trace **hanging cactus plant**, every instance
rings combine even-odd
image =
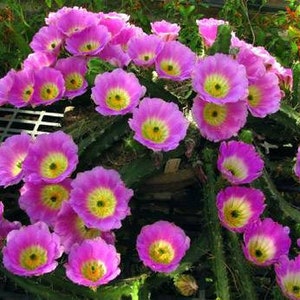
[[[54,107],[72,106],[72,110],[67,113],[61,130],[33,136],[25,131],[7,138],[0,146],[0,185],[4,192],[11,189],[16,197],[10,204],[4,196],[0,205],[1,276],[31,295],[46,299],[169,299],[180,299],[181,295],[198,299],[283,299],[283,295],[290,299],[300,299],[299,256],[297,246],[300,216],[299,211],[286,189],[285,180],[299,192],[300,157],[298,145],[300,114],[292,105],[294,93],[298,93],[298,86],[293,86],[292,69],[285,67],[263,47],[255,46],[237,36],[228,21],[208,18],[197,19],[199,48],[180,38],[180,25],[163,20],[150,23],[151,33],[131,23],[126,13],[91,11],[81,7],[63,7],[46,17],[44,25],[37,31],[29,45],[33,52],[23,61],[21,69],[11,70],[0,80],[0,105],[19,108]],[[289,150],[284,166],[280,166],[276,154],[277,149]],[[179,8],[186,21],[197,7]]]

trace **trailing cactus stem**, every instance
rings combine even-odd
[[[294,208],[287,202],[285,200],[280,194],[277,190],[274,184],[269,175],[266,171],[264,171],[262,177],[263,180],[265,181],[266,185],[272,196],[277,202],[278,200],[279,207],[283,213],[287,216],[291,218],[298,223],[300,222],[300,215],[298,210]]]
[[[231,298],[230,295],[229,282],[226,268],[225,255],[224,256],[223,241],[220,223],[217,215],[216,202],[216,190],[215,192],[216,181],[214,171],[215,167],[215,158],[211,149],[208,148],[203,151],[204,165],[204,170],[206,174],[207,178],[207,182],[203,188],[205,209],[205,221],[207,225],[207,235],[209,240],[210,248],[212,255],[212,268],[215,275],[215,281],[216,295],[219,299],[224,300],[228,300]]]
[[[17,285],[33,295],[40,297],[44,299],[54,300],[55,299],[62,299],[71,300],[72,296],[61,292],[55,291],[49,287],[45,286],[42,286],[35,282],[28,278],[24,278],[22,277],[16,276],[8,272],[3,268],[2,267],[1,271],[5,276],[9,278]]]
[[[256,293],[255,289],[253,285],[251,272],[247,265],[247,263],[242,253],[241,246],[240,242],[239,242],[237,234],[232,232],[228,231],[228,235],[230,244],[230,250],[232,261],[232,268],[235,272],[238,283],[240,286],[240,291],[241,297],[245,300],[254,300],[258,299]]]

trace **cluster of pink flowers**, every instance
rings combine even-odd
[[[233,185],[219,192],[217,196],[217,205],[220,221],[227,229],[244,234],[243,250],[247,259],[257,265],[266,266],[274,264],[278,282],[285,294],[294,299],[300,296],[299,259],[289,262],[287,257],[290,246],[289,229],[268,218],[260,219],[265,207],[265,196],[260,190],[243,185],[251,183],[262,174],[264,163],[252,145],[236,141],[224,141],[236,136],[246,123],[248,113],[259,119],[278,111],[285,89],[292,89],[292,70],[283,68],[270,53],[261,47],[256,47],[238,39],[232,32],[230,54],[217,53],[213,55],[200,57],[177,39],[181,26],[163,21],[151,23],[151,34],[146,34],[142,29],[131,24],[128,15],[117,13],[94,13],[78,7],[64,7],[46,18],[46,25],[37,32],[30,43],[33,52],[24,60],[21,70],[12,70],[0,80],[0,105],[9,104],[16,107],[50,105],[62,99],[72,99],[85,93],[89,87],[86,78],[89,61],[95,57],[114,65],[114,70],[97,75],[91,90],[91,97],[99,114],[106,116],[131,114],[128,123],[134,134],[133,138],[146,147],[154,151],[168,151],[176,149],[187,133],[189,122],[177,104],[150,95],[135,73],[125,70],[133,63],[135,69],[154,71],[159,79],[179,82],[188,81],[196,94],[191,109],[192,115],[202,137],[214,142],[221,142],[217,166],[223,177]],[[7,221],[3,217],[3,206],[1,202],[0,239],[7,239],[3,249],[3,262],[5,267],[14,274],[26,276],[37,276],[54,270],[60,257],[65,252],[68,256],[68,261],[65,265],[67,277],[75,283],[95,288],[110,281],[120,274],[120,254],[116,251],[113,230],[121,228],[122,222],[130,213],[129,201],[133,195],[133,191],[125,186],[118,172],[98,166],[71,177],[78,163],[77,147],[71,137],[61,131],[32,138],[24,133],[6,139],[0,146],[0,186],[5,187],[25,181],[20,191],[19,205],[29,216],[32,225],[22,227],[20,223]],[[175,271],[190,245],[190,240],[181,228],[167,221],[158,221],[152,224],[144,226],[137,238],[136,246],[140,260],[153,271],[167,273]],[[218,26],[227,24],[224,20],[204,19],[196,21],[206,50],[216,41]],[[300,178],[299,149],[294,173]]]
[[[286,226],[280,224],[270,218],[260,218],[265,208],[265,197],[262,191],[254,188],[240,185],[251,183],[261,175],[264,164],[253,146],[242,142],[231,141],[221,143],[218,159],[218,168],[224,178],[234,185],[226,188],[218,192],[216,203],[219,218],[222,225],[231,231],[243,234],[243,242],[242,249],[247,260],[258,266],[274,266],[277,282],[286,296],[290,299],[300,299],[300,266],[299,264],[300,254],[293,260],[289,260],[289,252],[291,244],[291,238],[289,237],[290,229]]]
[[[176,40],[180,27],[176,24],[171,24],[165,21],[151,23],[153,34],[147,34],[140,28],[129,23],[129,15],[114,13],[94,13],[82,8],[75,7],[71,8],[64,7],[55,13],[50,13],[46,21],[46,26],[42,27],[34,36],[30,46],[33,52],[24,60],[21,71],[12,70],[0,80],[0,104],[10,104],[18,107],[44,105],[49,105],[62,99],[71,99],[84,93],[88,86],[85,76],[87,72],[87,65],[91,58],[97,58],[107,61],[117,68],[113,71],[100,74],[96,77],[91,97],[96,105],[96,111],[103,115],[117,115],[133,113],[133,118],[130,124],[136,133],[134,138],[147,147],[155,151],[167,151],[175,148],[181,140],[185,137],[188,123],[177,105],[168,103],[162,99],[145,99],[137,110],[139,102],[146,92],[146,88],[140,84],[138,78],[133,74],[122,69],[132,62],[137,66],[145,68],[154,67],[159,77],[179,81],[191,78],[192,69],[196,60],[196,55],[186,46]],[[173,137],[173,134],[179,127],[181,131]]]
[[[279,110],[280,102],[284,95],[284,89],[292,89],[292,74],[291,69],[286,69],[281,66],[271,54],[261,47],[256,47],[239,39],[232,33],[230,49],[232,53],[238,53],[234,55],[222,54],[218,53],[214,55],[205,57],[198,60],[193,71],[192,81],[193,87],[197,94],[192,109],[193,116],[196,123],[202,136],[210,140],[215,142],[228,139],[237,134],[246,122],[248,111],[255,117],[262,118]],[[200,36],[202,37],[204,45],[208,48],[212,45],[216,38],[218,26],[226,24],[224,20],[206,19],[202,19],[197,22]]]
[[[117,252],[114,245],[115,241],[113,230],[121,227],[121,221],[130,213],[129,201],[133,195],[133,191],[127,188],[116,170],[109,170],[99,167],[77,174],[74,180],[70,177],[75,170],[78,162],[77,146],[70,136],[60,131],[52,133],[39,135],[34,139],[25,133],[7,138],[0,146],[2,170],[0,176],[0,182],[3,187],[25,181],[20,190],[19,205],[29,216],[31,225],[23,226],[18,222],[9,222],[3,218],[4,207],[1,202],[0,240],[7,239],[3,249],[3,264],[12,273],[23,276],[38,276],[54,270],[58,264],[58,260],[64,252],[68,254],[69,259],[65,265],[67,277],[76,283],[92,287],[96,287],[113,279],[120,273],[120,256]]]
[[[262,118],[279,110],[281,100],[284,95],[284,89],[292,90],[293,81],[291,69],[284,69],[267,50],[262,47],[256,47],[240,40],[232,32],[231,45],[232,53],[237,53],[233,56],[221,54],[216,54],[198,61],[199,67],[192,79],[193,87],[198,94],[194,102],[192,112],[201,134],[211,141],[220,141],[236,135],[246,122],[247,111],[255,117]],[[218,157],[217,166],[223,177],[233,185],[222,190],[218,193],[216,202],[219,218],[223,226],[234,232],[242,233],[244,242],[242,247],[245,257],[251,262],[259,266],[267,266],[274,265],[277,282],[284,294],[290,299],[300,299],[300,277],[299,254],[293,261],[288,258],[291,242],[289,235],[290,229],[269,218],[260,219],[265,207],[265,197],[261,190],[250,187],[239,185],[250,184],[262,174],[264,163],[253,146],[242,142],[230,141],[221,143]],[[211,47],[217,36],[218,26],[226,24],[224,20],[202,19],[197,22],[199,32],[206,48]],[[300,157],[298,149],[294,171],[297,177],[300,177],[299,165]]]
[[[61,99],[71,99],[84,93],[88,87],[85,77],[89,60],[95,57],[104,60],[116,67],[115,71],[102,73],[96,77],[91,97],[96,105],[96,111],[103,115],[116,115],[133,113],[133,119],[128,123],[135,132],[134,138],[153,151],[168,151],[174,149],[185,136],[188,124],[178,107],[174,104],[158,105],[156,99],[152,101],[146,98],[139,104],[146,92],[146,88],[140,84],[136,75],[121,69],[132,63],[141,68],[154,69],[159,78],[176,81],[191,80],[193,89],[197,92],[192,109],[192,114],[202,136],[215,142],[230,138],[238,133],[246,122],[248,111],[254,116],[262,118],[278,110],[283,93],[281,86],[291,87],[292,81],[291,70],[283,68],[263,47],[255,47],[240,40],[232,32],[231,48],[236,55],[215,54],[211,56],[199,57],[177,39],[181,26],[163,21],[151,23],[152,34],[146,34],[142,29],[131,24],[127,15],[115,13],[94,13],[78,7],[69,8],[65,7],[54,13],[50,13],[44,26],[36,33],[30,45],[33,51],[23,63],[22,69],[18,71],[12,70],[0,81],[0,104],[8,103],[18,107],[29,105],[49,105]],[[218,26],[228,24],[222,20],[204,19],[196,21],[204,44],[208,49],[216,39]],[[178,128],[181,128],[179,135],[171,135]]]
[[[168,151],[176,148],[187,132],[188,122],[176,104],[167,102],[159,98],[144,97],[147,89],[140,84],[135,74],[122,69],[131,62],[143,68],[154,67],[159,77],[179,81],[190,79],[193,65],[197,56],[187,47],[176,41],[180,28],[177,24],[171,24],[165,21],[151,23],[152,34],[148,35],[141,29],[129,23],[129,15],[114,13],[93,13],[79,7],[69,8],[65,7],[55,13],[50,13],[44,26],[34,36],[30,46],[34,52],[27,57],[19,71],[11,70],[4,78],[0,79],[0,105],[9,104],[18,107],[44,105],[49,105],[62,99],[72,99],[85,93],[88,87],[85,77],[89,60],[95,57],[104,60],[115,66],[115,70],[97,75],[90,95],[96,106],[96,111],[105,116],[132,114],[129,125],[135,132],[134,138],[145,146],[154,151]],[[99,166],[71,177],[78,163],[77,147],[70,136],[59,131],[54,133],[39,135],[34,139],[25,133],[8,138],[0,145],[0,185],[5,187],[25,181],[20,191],[19,205],[29,216],[31,225],[23,226],[17,222],[1,221],[1,238],[6,240],[6,244],[3,248],[3,262],[5,267],[14,274],[25,276],[37,276],[54,270],[62,253],[68,254],[68,261],[65,265],[67,277],[75,283],[95,288],[112,280],[120,273],[120,256],[114,247],[115,239],[113,231],[122,227],[122,220],[130,214],[129,201],[133,195],[133,191],[125,186],[117,171],[105,169]],[[138,254],[145,265],[158,272],[170,272],[176,269],[190,245],[190,240],[181,229],[174,224],[164,221],[143,227],[137,241]]]
[[[120,273],[120,257],[114,245],[115,241],[113,230],[118,229],[122,226],[121,221],[130,214],[129,201],[133,195],[133,191],[127,188],[117,171],[105,169],[101,166],[77,174],[75,178],[71,180],[71,175],[75,170],[78,162],[77,147],[71,137],[61,131],[39,135],[34,139],[25,133],[7,138],[0,146],[2,170],[0,180],[2,187],[25,181],[20,190],[19,205],[29,216],[32,225],[22,226],[18,221],[10,222],[3,218],[4,207],[1,202],[0,238],[7,241],[3,247],[3,264],[12,273],[22,276],[37,276],[53,271],[58,265],[57,261],[63,253],[68,254],[68,261],[65,265],[67,277],[75,283],[95,288],[112,280]],[[145,265],[158,272],[170,272],[177,268],[190,244],[190,240],[180,228],[173,224],[165,221],[161,221],[143,228],[138,238],[137,243],[138,254]]]
[[[219,153],[217,163],[217,167],[223,177],[232,185],[218,192],[216,206],[217,204],[219,218],[223,226],[234,232],[244,233],[248,226],[256,222],[265,209],[265,196],[260,190],[242,185],[251,183],[256,179],[260,177],[263,171],[264,163],[252,145],[239,141],[231,141],[227,142],[222,142],[219,149]]]

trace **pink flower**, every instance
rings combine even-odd
[[[289,260],[288,255],[283,255],[285,256],[280,257],[278,261],[275,265],[276,280],[283,293],[288,299],[295,300],[300,300],[300,254],[295,259]]]
[[[83,241],[80,245],[76,244],[72,247],[68,257],[68,261],[65,265],[67,277],[72,281],[77,284],[94,288],[96,288],[101,285],[106,284],[115,278],[120,274],[119,263],[120,265],[120,254],[116,252],[115,246],[106,244],[106,242],[100,238],[94,238],[96,239]]]
[[[132,25],[126,24],[126,26],[121,29],[121,31],[109,42],[113,45],[120,45],[124,52],[127,52],[128,48],[128,43],[133,39],[136,37],[138,37],[144,35],[142,28]]]
[[[144,226],[137,238],[136,246],[138,254],[144,265],[157,272],[168,273],[174,271],[178,267],[181,260],[184,256],[190,245],[190,241],[189,237],[185,235],[184,231],[179,227],[172,223],[165,221],[158,221],[152,224]]]
[[[176,148],[181,140],[185,137],[188,126],[188,123],[184,116],[175,103],[166,102],[158,98],[144,98],[140,103],[139,107],[134,110],[133,113],[132,119],[129,119],[129,126],[135,132],[134,139],[153,151],[169,151]]]
[[[127,27],[127,21],[129,20],[129,16],[125,14],[122,14],[114,12],[104,13],[100,12],[98,15],[99,20],[99,24],[105,26],[111,35],[112,39],[116,37],[121,33],[123,29]]]
[[[9,103],[16,107],[23,107],[29,105],[33,96],[35,83],[34,72],[31,68],[26,68],[22,70],[17,72],[11,73],[12,83],[11,87],[9,93],[8,91],[7,99]]]
[[[145,87],[141,85],[136,77],[133,73],[128,73],[121,69],[116,69],[111,72],[107,72],[97,75],[95,81],[95,87],[92,88],[92,98],[97,106],[96,111],[103,115],[122,115],[132,111],[138,104],[141,97],[143,97],[146,91]]]
[[[193,72],[192,83],[194,89],[200,96],[203,100],[217,104],[222,104],[239,101],[245,98],[248,93],[248,81],[245,67],[228,55],[217,53],[217,54],[200,59],[196,64]]]
[[[81,12],[82,15],[89,13],[88,12],[85,8],[75,6],[73,7],[63,7],[55,12],[50,12],[46,18],[45,19],[45,23],[48,25],[54,25],[56,26],[59,21],[63,18],[70,12],[75,10],[80,12],[76,15],[79,16]],[[69,22],[72,24],[72,21],[74,22],[74,20]],[[75,18],[74,18],[75,20],[77,19]],[[80,21],[82,21],[81,19]]]
[[[68,8],[59,10],[55,15],[52,15],[52,18],[48,20],[47,24],[54,23],[61,32],[68,37],[70,37],[74,34],[78,33],[89,27],[97,25],[99,21],[97,15],[84,9],[76,7]]]
[[[9,137],[0,145],[0,185],[5,187],[19,183],[23,178],[24,174],[23,163],[28,153],[30,145],[32,142],[32,138],[24,132],[23,133]]]
[[[65,90],[65,85],[63,76],[61,72],[53,68],[45,67],[35,72],[35,81],[34,92],[31,101],[31,105],[49,105],[59,100],[63,97]]]
[[[179,34],[179,32],[181,28],[178,24],[174,23],[170,23],[164,20],[160,21],[158,21],[150,23],[151,27],[151,32],[161,38],[162,40],[167,41],[171,41],[176,40]]]
[[[222,142],[220,146],[218,159],[217,164],[218,169],[221,173],[230,183],[235,184],[244,184],[249,183],[253,181],[259,177],[262,173],[264,165],[263,161],[255,150],[254,146],[247,144],[243,142],[233,141],[227,142]]]
[[[20,191],[21,195],[19,199],[19,204],[20,208],[24,210],[30,218],[32,224],[37,221],[43,221],[49,226],[53,226],[63,203],[69,199],[71,188],[71,179],[68,178],[63,181],[58,183],[36,183],[26,182]]]
[[[245,101],[239,101],[234,103],[230,103],[220,104],[220,105],[202,100],[198,95],[194,100],[192,111],[193,118],[197,124],[199,130],[201,135],[211,141],[217,142],[223,140],[228,139],[237,134],[240,129],[245,125],[247,117],[247,109]]]
[[[77,146],[70,136],[61,131],[57,131],[52,133],[38,135],[29,150],[26,159],[24,160],[23,167],[25,175],[25,181],[34,182],[41,182],[56,183],[60,182],[71,175],[71,174],[76,168],[78,161]]]
[[[98,57],[108,62],[112,65],[116,67],[121,68],[127,66],[128,66],[131,61],[131,59],[129,55],[123,50],[121,45],[117,44],[118,45],[113,45],[109,43],[106,46],[98,55]]]
[[[221,25],[227,24],[229,23],[225,21],[212,18],[202,18],[204,19],[196,20],[196,25],[197,23],[199,33],[202,39],[204,44],[206,47],[210,47],[214,43],[217,36],[218,26]]]
[[[228,187],[218,193],[216,205],[217,205],[219,218],[223,226],[232,231],[237,232],[244,232],[247,226],[257,220],[263,212],[265,207],[264,200],[265,202],[265,196],[260,190],[252,188],[234,186],[232,187]]]
[[[9,94],[14,81],[14,74],[16,71],[12,69],[5,75],[5,76],[0,79],[0,106],[7,104],[9,99]]]
[[[292,91],[293,89],[293,74],[292,69],[288,68],[285,68],[282,66],[277,62],[275,62],[270,70],[272,72],[278,77],[280,85],[283,88]]]
[[[63,253],[63,249],[60,245],[59,237],[55,234],[50,232],[46,224],[42,222],[39,222],[32,225],[8,232],[6,244],[3,249],[3,263],[6,269],[12,273],[21,276],[38,276],[53,271],[58,265],[56,261]]]
[[[65,86],[65,90],[64,97],[71,99],[77,96],[81,95],[85,93],[88,86],[85,76],[87,72],[87,64],[85,59],[81,57],[67,57],[69,58],[59,59],[54,67],[61,72],[64,78]]]
[[[12,222],[5,219],[3,215],[4,211],[4,206],[2,202],[0,200],[0,248],[1,250],[3,245],[4,247],[4,242],[7,236],[10,231],[15,230],[21,228],[22,224],[18,221],[14,221]]]
[[[266,72],[266,68],[262,59],[253,53],[248,47],[243,46],[239,48],[238,53],[236,57],[236,60],[241,64],[245,66],[246,71],[248,79],[249,80],[250,80],[264,76]]]
[[[145,66],[147,67],[153,65],[157,56],[160,52],[162,49],[164,44],[161,40],[161,39],[154,35],[142,35],[144,36],[139,36],[134,38],[130,40],[128,47],[128,53],[131,58],[136,65],[141,66]]]
[[[87,227],[84,222],[73,209],[68,201],[62,203],[62,206],[58,214],[55,222],[54,231],[60,238],[63,245],[66,253],[69,253],[72,246],[77,243],[79,244],[83,241],[87,239],[92,239],[98,237],[100,237],[108,243],[114,245],[115,243],[115,234],[111,231],[100,231],[99,229]]]
[[[38,32],[34,35],[32,40],[30,44],[31,49],[36,52],[42,51],[48,51],[54,53],[55,55],[59,55],[60,49],[64,43],[64,35],[56,28],[58,27],[51,25],[53,26],[44,26],[40,28]]]
[[[163,49],[159,52],[156,58],[155,64],[155,68],[159,78],[163,78],[172,80],[177,81],[182,81],[190,78],[192,70],[194,66],[196,59],[196,55],[188,47],[177,41],[171,41],[169,42],[165,42]]]
[[[268,266],[272,264],[277,262],[280,256],[288,254],[291,243],[289,236],[289,228],[283,226],[269,218],[262,220],[258,220],[254,223],[250,224],[249,225],[244,233],[244,239],[243,250],[244,254],[248,260],[257,265],[262,266]]]
[[[272,114],[278,111],[280,107],[280,103],[282,96],[281,89],[280,91],[279,83],[278,79],[276,75],[270,72],[266,72],[263,76],[257,77],[249,81],[249,88],[248,86],[249,93],[246,99],[247,100],[248,108],[251,114],[256,117],[263,118],[267,115]]]
[[[76,55],[82,55],[86,56],[91,55],[95,55],[102,51],[107,43],[109,42],[110,38],[110,34],[105,26],[95,25],[84,29],[77,33],[75,33],[70,37],[66,39],[66,48],[71,54]]]
[[[44,52],[38,51],[40,52],[35,52],[28,55],[28,56],[23,62],[23,69],[32,69],[36,72],[41,69],[45,67],[50,67],[54,65],[56,61],[57,58],[55,54],[51,52],[47,51],[42,51]]]
[[[121,221],[130,213],[130,209],[128,205],[129,201],[133,195],[133,191],[125,186],[124,182],[122,181],[118,172],[114,170],[108,170],[101,167],[96,167],[91,170],[80,173],[78,173],[72,184],[73,188],[71,192],[70,203],[72,207],[88,227],[95,228],[105,231],[113,229],[117,229],[121,227]]]

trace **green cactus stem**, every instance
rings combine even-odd
[[[207,177],[207,181],[203,188],[204,200],[205,221],[207,225],[207,234],[209,242],[212,257],[211,262],[213,271],[215,275],[215,282],[216,296],[221,300],[227,300],[231,299],[230,292],[228,274],[227,275],[226,265],[223,242],[221,227],[217,214],[216,203],[216,189],[215,191],[216,184],[215,171],[214,173],[216,162],[214,154],[212,149],[207,148],[203,150],[204,168]]]

